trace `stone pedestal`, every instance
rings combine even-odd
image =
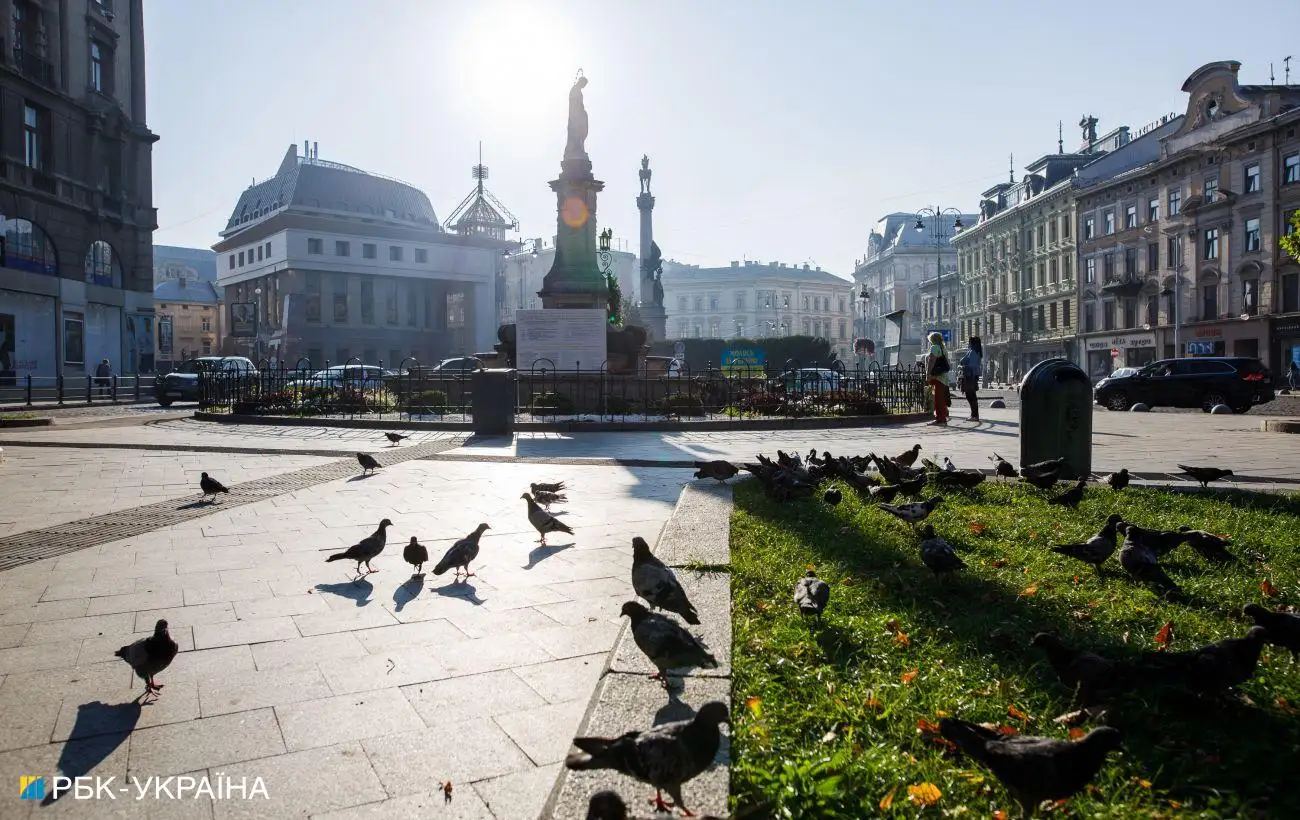
[[[638,309],[642,323],[646,331],[648,341],[652,342],[667,339],[666,326],[666,309],[661,305],[650,305],[642,304]]]
[[[597,193],[603,189],[604,183],[594,178],[591,163],[584,153],[580,156],[565,156],[560,177],[549,184],[557,197],[557,239],[553,265],[544,278],[542,288],[538,293],[544,309],[565,308],[608,309],[608,293],[605,279],[597,264]]]

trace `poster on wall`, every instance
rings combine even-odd
[[[171,316],[167,315],[163,315],[158,318],[158,347],[159,355],[164,359],[171,359],[173,351],[173,320]]]
[[[238,302],[231,304],[231,336],[235,338],[255,338],[257,334],[256,302]]]

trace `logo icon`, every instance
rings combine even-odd
[[[42,776],[25,776],[20,776],[20,798],[23,800],[43,800],[45,796],[45,778]]]

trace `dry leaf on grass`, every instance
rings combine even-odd
[[[1166,646],[1172,641],[1173,637],[1172,622],[1168,620],[1159,630],[1154,637],[1155,643],[1161,646]]]
[[[1273,598],[1278,596],[1279,592],[1275,586],[1267,579],[1262,580],[1259,586],[1262,593],[1267,597]]]
[[[919,670],[914,669],[901,675],[900,680],[905,684],[909,684],[919,675]]]
[[[928,806],[936,804],[941,799],[942,795],[938,787],[926,781],[916,785],[912,785],[908,787],[909,800],[915,804],[923,806]]]
[[[891,808],[898,786],[896,785],[883,797],[879,803],[879,809],[882,811],[887,811]]]

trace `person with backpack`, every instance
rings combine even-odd
[[[927,337],[930,344],[930,351],[926,358],[926,369],[927,383],[933,388],[933,404],[935,416],[934,425],[946,425],[948,421],[948,410],[951,400],[950,390],[948,386],[948,374],[951,368],[941,333],[931,332]]]
[[[970,419],[979,421],[979,413],[977,399],[977,392],[980,380],[983,374],[983,357],[982,342],[978,336],[973,336],[969,339],[967,352],[959,362],[960,372],[958,386],[965,396],[971,408]]]

